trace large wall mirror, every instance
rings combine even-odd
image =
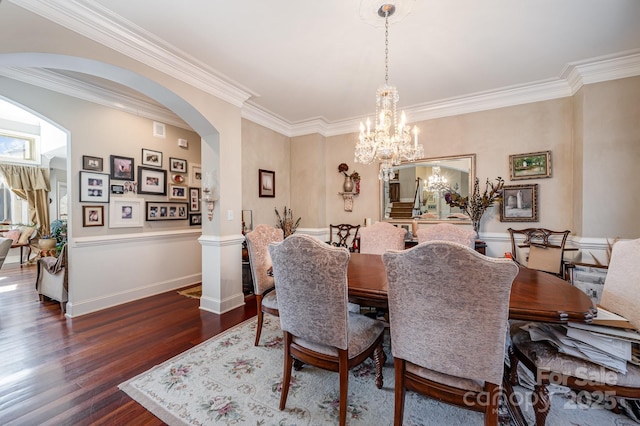
[[[468,196],[472,190],[475,177],[475,154],[425,159],[414,162],[403,163],[395,168],[395,178],[387,182],[381,180],[381,219],[389,221],[405,221],[415,219],[421,221],[448,221],[465,222],[471,220],[458,208],[452,208],[445,201],[444,194],[449,191],[455,191],[463,196]]]

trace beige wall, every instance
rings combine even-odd
[[[322,228],[326,226],[326,206],[328,197],[325,191],[326,185],[326,144],[324,136],[316,134],[293,138],[291,142],[291,178],[292,182],[291,199],[291,205],[294,210],[295,217],[302,217],[300,228]]]
[[[242,175],[242,210],[252,210],[254,228],[257,224],[267,224],[272,226],[276,225],[275,207],[282,214],[285,206],[291,208],[290,163],[291,142],[289,138],[271,130],[247,120],[242,119],[242,169],[237,171]],[[259,197],[259,169],[275,171],[275,197]],[[294,210],[294,214],[299,213]]]
[[[640,237],[640,224],[636,214],[640,209],[640,192],[637,187],[640,180],[640,76],[583,86],[582,107],[584,111],[583,126],[583,186],[581,194],[584,201],[582,214],[583,220],[582,235],[586,237],[607,237],[636,238]]]

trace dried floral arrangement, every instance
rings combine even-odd
[[[360,180],[360,176],[358,172],[354,171],[353,173],[349,174],[346,172],[349,170],[349,166],[345,163],[340,163],[337,170],[346,176],[349,177],[357,184]]]
[[[484,192],[480,196],[479,180],[476,176],[473,191],[471,196],[463,197],[458,193],[454,191],[447,192],[444,196],[448,205],[452,207],[459,207],[465,214],[469,216],[473,224],[474,229],[478,234],[481,218],[487,208],[502,200],[504,181],[501,177],[496,177],[496,183],[491,182],[487,177]]]
[[[283,215],[280,214],[277,208],[275,208],[275,212],[277,219],[276,228],[282,229],[284,234],[284,239],[295,232],[301,220],[301,216],[294,222],[292,209],[289,208],[288,210],[286,206],[284,208]]]

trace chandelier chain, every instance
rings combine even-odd
[[[389,40],[388,42],[389,27],[388,18],[389,14],[388,9],[385,13],[385,84],[388,85],[389,76],[388,69],[388,64]]]

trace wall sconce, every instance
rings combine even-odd
[[[211,221],[213,217],[214,206],[216,200],[213,195],[212,186],[212,177],[210,173],[205,173],[202,190],[203,196],[201,200],[203,204],[207,211],[207,215],[209,220]]]

